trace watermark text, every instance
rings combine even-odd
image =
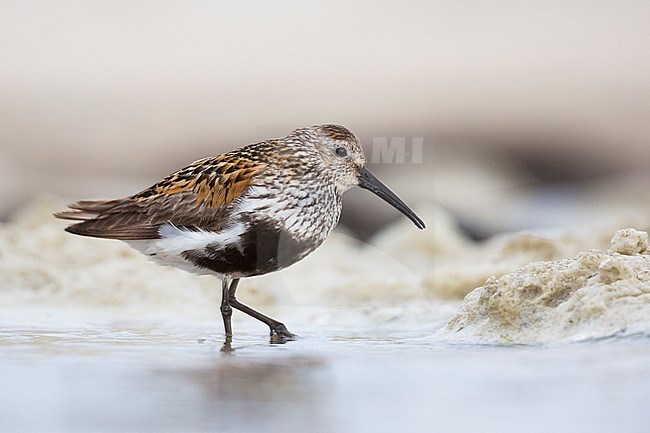
[[[373,137],[371,160],[372,164],[385,163],[393,163],[402,164],[408,162],[415,164],[419,164],[423,162],[423,149],[424,137],[411,137],[409,146],[407,142],[407,137]]]

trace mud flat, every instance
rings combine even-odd
[[[628,230],[617,233],[611,247],[599,248],[603,232],[591,230],[592,238],[570,233],[529,232],[506,235],[478,244],[464,237],[444,211],[432,208],[425,217],[431,228],[415,239],[412,227],[396,225],[365,246],[339,230],[317,252],[283,272],[241,282],[241,299],[279,318],[303,338],[283,345],[270,344],[265,328],[254,320],[235,314],[233,352],[221,352],[223,327],[219,315],[219,283],[212,277],[200,277],[154,264],[122,243],[69,236],[50,214],[64,204],[47,198],[31,204],[0,229],[0,431],[9,433],[30,431],[65,432],[107,431],[170,432],[277,432],[478,431],[486,433],[537,432],[645,433],[650,420],[646,407],[650,397],[650,340],[647,336],[648,298],[647,239],[642,231]],[[502,347],[514,343],[551,343],[581,340],[581,343]],[[476,287],[461,307],[460,298]]]

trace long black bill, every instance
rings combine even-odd
[[[359,186],[370,191],[381,198],[385,201],[390,204],[406,216],[420,229],[424,229],[425,225],[423,221],[396,195],[386,186],[364,167],[361,172],[358,178]]]

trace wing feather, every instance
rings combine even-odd
[[[242,195],[251,184],[253,178],[264,170],[266,165],[256,160],[252,160],[235,153],[230,153],[215,157],[202,159],[174,173],[152,186],[130,197],[121,199],[102,201],[79,201],[68,206],[71,210],[55,213],[56,218],[83,221],[65,228],[69,232],[85,236],[126,240],[155,239],[159,237],[158,229],[164,224],[171,223],[175,225],[207,229],[217,229],[224,224],[227,218],[227,209],[230,204]]]

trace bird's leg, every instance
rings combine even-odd
[[[290,332],[283,323],[269,317],[238,301],[235,294],[239,280],[240,279],[234,279],[230,285],[229,296],[229,304],[234,308],[266,324],[270,329],[270,334],[272,338],[275,335],[285,340],[291,340],[296,336]]]
[[[225,336],[226,340],[224,344],[229,344],[232,340],[232,323],[231,325],[232,310],[230,302],[230,298],[229,287],[230,279],[226,277],[223,277],[222,282],[222,293],[221,312],[224,323]]]

